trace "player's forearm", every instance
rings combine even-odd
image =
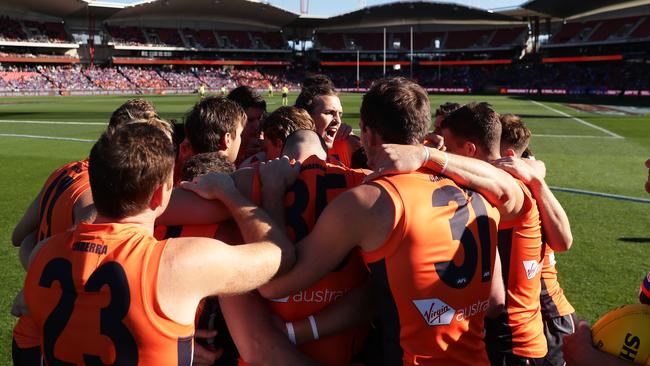
[[[508,174],[488,163],[475,159],[447,153],[431,148],[427,148],[429,151],[429,159],[424,164],[424,166],[437,172],[441,172],[459,184],[475,190],[482,194],[492,205],[499,207],[502,212],[510,212],[514,211],[517,200],[517,194],[521,194],[521,190],[513,178]]]
[[[361,285],[352,289],[344,295],[313,316],[313,320],[307,318],[293,323],[296,335],[297,345],[315,340],[315,336],[321,338],[340,333],[360,324],[369,323],[373,314],[372,297],[370,282],[366,282]]]
[[[284,229],[286,227],[285,218],[285,213],[283,201],[284,194],[284,190],[277,189],[273,188],[267,188],[267,186],[262,186],[262,207],[269,215],[272,219],[279,227]]]
[[[236,190],[222,201],[230,211],[239,228],[245,243],[260,242],[269,242],[279,247],[282,253],[282,258],[278,273],[281,274],[289,270],[295,262],[295,252],[293,243],[289,240],[282,227],[273,221],[271,217],[262,209],[256,206],[243,196]]]
[[[231,217],[230,211],[218,200],[207,200],[200,197],[195,193],[179,188],[173,190],[168,207],[163,214],[156,219],[156,225],[197,225],[219,223]]]
[[[227,297],[220,297],[219,302],[233,340],[243,360],[252,365],[315,365],[316,363],[297,350],[289,341],[284,333],[274,327],[271,320],[272,316],[269,309],[262,301],[258,294],[254,292],[242,295]]]
[[[529,186],[537,204],[540,214],[543,230],[548,244],[554,251],[561,252],[570,249],[573,240],[571,230],[570,223],[565,211],[548,186],[543,179],[534,179]]]

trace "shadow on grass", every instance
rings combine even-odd
[[[630,243],[650,243],[650,238],[632,237],[622,237],[618,239],[620,241]]]

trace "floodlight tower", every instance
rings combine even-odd
[[[306,14],[308,13],[309,5],[309,0],[300,0],[300,13],[302,14]]]

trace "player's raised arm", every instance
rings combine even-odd
[[[190,191],[180,188],[175,188],[172,193],[169,204],[163,214],[156,219],[156,225],[194,225],[218,223],[232,217],[230,212],[219,200],[207,200]]]
[[[570,249],[573,240],[571,230],[570,223],[565,211],[546,183],[544,178],[545,170],[544,163],[540,161],[524,159],[509,156],[496,160],[493,164],[497,167],[502,169],[519,179],[528,186],[536,201],[540,213],[543,229],[547,244],[555,251],[560,252],[565,251]]]
[[[282,252],[282,260],[278,264],[277,273],[283,273],[293,266],[295,259],[293,251],[293,245],[281,229],[268,215],[265,211],[255,205],[243,196],[235,186],[231,177],[225,174],[211,173],[200,177],[193,182],[187,182],[183,184],[183,188],[190,190],[207,199],[219,199],[229,211],[241,230],[244,242],[249,243],[257,242],[271,244]],[[285,182],[271,187],[278,191],[269,193],[282,196],[287,185],[293,182],[289,177]]]
[[[274,276],[291,268],[295,260],[293,245],[282,231],[263,210],[253,204],[241,195],[228,174],[212,173],[203,176],[191,183],[184,183],[183,187],[198,193],[206,199],[218,199],[230,210],[242,233],[243,239],[249,244],[231,246],[216,240],[204,238],[176,238],[169,241],[162,256],[158,282],[161,306],[168,315],[178,321],[191,321],[194,313],[188,310],[196,305],[201,298],[211,295],[235,294],[249,291],[267,282]]]
[[[488,201],[498,208],[504,220],[517,215],[523,206],[523,193],[513,178],[508,174],[480,160],[444,152],[440,150],[419,145],[407,145],[385,144],[373,148],[369,153],[369,158],[375,168],[375,172],[367,180],[383,175],[411,172],[423,167],[428,168],[436,172],[446,175],[460,185],[473,189],[484,195]]]

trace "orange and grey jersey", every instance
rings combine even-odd
[[[483,340],[484,316],[488,306],[496,252],[499,212],[478,193],[459,187],[450,179],[423,171],[380,178],[370,183],[379,185],[390,197],[395,207],[395,218],[393,229],[387,240],[377,250],[361,253],[369,268],[382,323],[384,358],[384,365],[489,365],[488,358]]]
[[[88,159],[69,163],[55,170],[48,178],[43,186],[39,200],[38,211],[39,223],[36,236],[39,241],[46,239],[53,235],[63,232],[71,228],[75,222],[74,213],[74,206],[81,195],[90,189],[88,170]],[[40,341],[35,324],[29,315],[21,315],[13,330],[13,337],[18,347],[23,348],[39,347]]]
[[[126,224],[88,224],[82,223],[73,231],[68,231],[50,238],[48,243],[39,250],[30,266],[24,286],[25,300],[41,336],[41,348],[45,361],[51,365],[67,364],[166,365],[191,365],[192,359],[194,324],[178,324],[164,315],[158,301],[158,288],[157,283],[160,261],[167,241],[158,241],[140,226]]]
[[[77,199],[85,192],[90,189],[88,170],[88,159],[80,161],[72,162],[67,164],[54,171],[47,180],[43,188],[38,207],[39,219],[38,233],[37,238],[39,241],[69,229],[74,224],[73,210]]]
[[[350,151],[350,147],[347,139],[342,140],[338,140],[334,141],[332,148],[328,150],[327,162],[329,163],[342,165],[346,167],[350,167],[352,163],[352,156],[355,151]]]
[[[285,216],[288,235],[294,241],[299,241],[308,235],[314,227],[318,218],[328,204],[342,193],[361,184],[366,175],[363,171],[350,169],[343,166],[328,163],[312,155],[301,164],[301,170],[294,184],[289,188],[285,197]],[[301,320],[319,312],[352,289],[362,284],[367,278],[367,270],[358,251],[354,249],[337,268],[308,288],[286,297],[269,301],[270,310],[283,320],[289,322]],[[310,357],[326,365],[349,365],[354,354],[360,331],[356,328],[301,345],[300,350]],[[254,177],[252,200],[258,204],[261,200],[261,185],[258,172]]]
[[[536,203],[530,191],[522,182],[517,181],[524,193],[524,213],[516,220],[499,223],[499,253],[501,261],[503,279],[506,290],[506,304],[507,320],[504,315],[498,320],[500,324],[495,330],[496,334],[490,334],[489,338],[496,337],[499,341],[499,351],[529,358],[540,358],[545,356],[547,351],[547,344],[544,336],[540,302],[541,284],[541,273],[544,256],[544,247],[542,241],[541,221]]]
[[[558,281],[557,270],[555,266],[556,263],[554,251],[545,243],[545,254],[541,272],[541,291],[540,300],[542,315],[544,319],[548,320],[557,317],[565,316],[575,312],[575,310],[564,295],[564,292]]]

